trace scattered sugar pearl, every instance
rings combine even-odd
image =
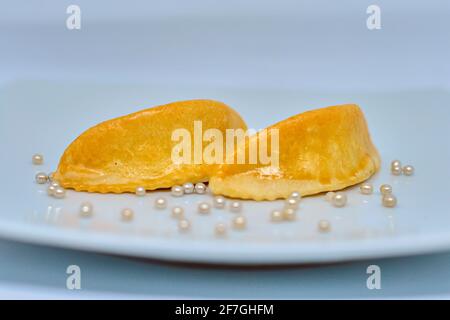
[[[336,208],[341,208],[345,206],[347,202],[347,197],[344,193],[340,192],[336,192],[338,193],[335,193],[332,199],[332,202],[333,206],[338,207]]]
[[[42,165],[44,161],[44,159],[43,155],[39,154],[34,154],[32,157],[32,163],[35,165]]]
[[[368,183],[365,183],[360,185],[360,193],[365,195],[369,195],[373,193],[373,185]]]
[[[392,208],[396,206],[397,204],[397,198],[392,194],[388,194],[383,196],[382,201],[383,206],[390,208]]]
[[[61,199],[65,197],[66,193],[65,189],[59,186],[57,187],[56,187],[54,191],[53,196],[58,199]]]
[[[299,192],[295,191],[291,193],[289,197],[290,198],[297,199],[295,200],[300,200],[301,198],[301,194]]]
[[[172,208],[172,217],[177,219],[181,219],[184,215],[184,209],[182,207],[178,206],[175,206],[177,207]]]
[[[335,192],[331,191],[329,192],[327,192],[325,197],[326,201],[331,202],[335,194]]]
[[[158,209],[165,209],[167,206],[167,200],[165,198],[161,197],[160,197],[155,200],[155,207]]]
[[[146,195],[146,189],[144,187],[140,186],[138,186],[135,191],[135,193],[136,195],[141,197]]]
[[[188,183],[183,184],[184,193],[186,194],[190,194],[194,192],[194,185],[192,183],[188,182]]]
[[[222,209],[225,208],[226,203],[226,199],[222,196],[215,196],[213,200],[214,207],[218,209]]]
[[[222,223],[218,223],[215,227],[215,235],[219,237],[221,237],[225,236],[227,232],[227,228],[226,228],[225,224]]]
[[[171,188],[171,192],[172,196],[176,197],[180,197],[184,195],[184,191],[185,192],[183,187],[178,185],[176,185]]]
[[[383,195],[391,194],[393,190],[391,185],[387,184],[382,184],[384,185],[381,185],[380,189],[380,193]]]
[[[132,209],[126,208],[121,211],[121,217],[123,221],[131,221],[133,218],[134,217],[134,213]]]
[[[93,212],[93,207],[91,203],[87,202],[84,202],[80,207],[80,215],[83,217],[88,217],[92,216]]]
[[[283,212],[279,210],[273,210],[271,213],[271,214],[270,218],[272,222],[279,222],[283,221]]]
[[[407,165],[403,167],[403,174],[406,176],[412,176],[414,174],[414,170],[415,171],[413,166],[411,165]]]
[[[331,225],[329,221],[327,220],[320,220],[318,224],[318,230],[321,232],[329,232],[331,229]]]
[[[198,212],[202,214],[206,214],[210,213],[210,211],[211,207],[209,203],[203,202],[198,205]]]
[[[55,190],[56,190],[56,186],[50,185],[47,188],[47,194],[50,196],[54,196]]]
[[[241,215],[236,217],[233,220],[233,228],[237,230],[244,230],[246,227],[246,220],[244,216]]]
[[[60,186],[58,182],[54,181],[53,180],[50,184],[50,186],[52,186],[56,187]]]
[[[38,184],[43,184],[47,183],[48,179],[48,177],[45,173],[41,172],[40,172],[36,174],[35,179]]]
[[[296,213],[295,209],[291,208],[285,208],[287,209],[283,210],[283,219],[287,221],[294,221],[296,218]]]
[[[391,168],[397,167],[401,167],[402,165],[400,160],[393,160],[391,163]]]
[[[241,202],[237,201],[232,201],[230,205],[230,210],[233,212],[237,213],[241,211],[242,210],[242,206]]]
[[[392,175],[396,176],[400,176],[402,173],[402,168],[399,166],[395,166],[391,168],[391,171]]]
[[[186,232],[191,228],[191,224],[189,220],[185,219],[180,219],[178,223],[178,228],[180,232]]]
[[[299,205],[299,200],[298,200],[294,198],[290,198],[286,199],[285,203],[285,207],[288,208],[297,209]]]
[[[203,194],[205,193],[207,188],[205,184],[200,182],[201,183],[197,183],[194,188],[195,192],[195,193],[199,194]]]

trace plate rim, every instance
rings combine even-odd
[[[87,237],[80,237],[83,231],[66,229],[55,229],[48,233],[48,227],[39,227],[17,223],[3,222],[0,225],[0,238],[36,245],[45,245],[53,247],[138,258],[153,259],[170,262],[194,263],[209,265],[235,265],[239,266],[266,265],[324,264],[375,259],[437,253],[450,250],[450,234],[443,232],[436,233],[435,235],[407,234],[361,239],[342,240],[330,239],[329,241],[309,243],[290,242],[264,243],[248,243],[235,241],[221,244],[220,250],[215,250],[212,245],[204,240],[193,240],[188,244],[192,247],[180,246],[184,239],[145,238],[142,242],[142,236],[128,235],[116,235],[104,233],[86,233]],[[116,240],[120,238],[126,238],[126,245],[122,245]],[[115,241],[111,241],[114,236]]]

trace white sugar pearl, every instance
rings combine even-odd
[[[91,203],[87,202],[85,203],[83,203],[80,207],[80,215],[83,217],[88,217],[92,215],[93,213],[93,207]]]
[[[134,217],[134,213],[132,209],[125,208],[127,209],[123,209],[121,213],[121,217],[123,221],[131,221],[133,218]]]
[[[413,175],[415,170],[414,171],[414,167],[410,165],[407,165],[403,167],[403,174],[406,176],[411,176]]]
[[[233,228],[237,230],[242,230],[246,228],[246,220],[244,216],[238,216],[233,219]]]
[[[183,184],[184,193],[186,194],[190,194],[194,192],[194,185],[192,183],[188,182],[188,183]]]
[[[35,179],[38,184],[44,184],[48,181],[48,177],[45,173],[41,172],[40,172],[36,174]]]
[[[401,167],[402,165],[400,160],[393,160],[391,163],[391,168],[397,167]]]
[[[373,193],[373,185],[368,183],[365,183],[360,185],[360,193],[365,195],[369,195]]]
[[[391,171],[392,175],[399,176],[402,174],[402,168],[399,166],[393,166],[391,169]]]
[[[191,225],[189,220],[185,219],[180,219],[178,223],[178,228],[180,232],[186,232],[190,229]]]
[[[145,196],[146,194],[146,189],[144,187],[140,186],[136,188],[135,193],[138,196]]]
[[[329,191],[331,192],[327,192],[325,197],[326,201],[331,202],[335,194],[335,192]]]
[[[172,196],[176,197],[180,197],[184,195],[184,191],[185,192],[183,187],[178,185],[176,185],[171,188],[171,192]]]
[[[58,199],[61,199],[65,197],[66,193],[65,189],[59,186],[57,187],[56,187],[54,191],[53,196]]]
[[[230,209],[231,211],[236,213],[241,211],[242,210],[242,206],[241,202],[237,201],[232,201],[230,205]]]
[[[332,201],[333,206],[340,208],[345,206],[347,202],[347,197],[344,193],[338,192],[333,196]]]
[[[43,164],[44,160],[44,159],[43,155],[39,154],[34,154],[32,157],[32,163],[35,165],[39,165]]]
[[[202,214],[206,214],[210,212],[211,207],[209,203],[203,202],[198,205],[198,212]]]
[[[52,185],[49,185],[47,188],[47,193],[49,196],[53,196],[55,191],[56,187]]]
[[[216,236],[217,236],[221,237],[226,235],[227,228],[226,228],[225,224],[221,223],[218,223],[215,227],[215,232]]]
[[[226,199],[222,196],[215,196],[213,200],[214,207],[218,209],[222,209],[225,208],[226,203]]]
[[[383,206],[390,208],[392,208],[396,206],[397,204],[397,199],[394,195],[390,194],[388,194],[383,196],[382,201]]]
[[[184,215],[184,209],[181,207],[177,206],[173,208],[172,209],[172,217],[178,219],[182,218]]]
[[[283,210],[283,219],[287,221],[294,221],[296,218],[296,213],[295,209],[291,208],[285,208],[287,209]]]
[[[331,225],[329,221],[327,220],[320,220],[318,224],[318,230],[321,232],[329,232],[331,228]]]
[[[165,209],[167,206],[167,200],[165,198],[161,197],[155,200],[155,207],[158,209]]]
[[[298,200],[294,198],[288,198],[287,200],[286,198],[285,204],[285,208],[288,208],[297,209],[299,205],[299,200]]]
[[[297,199],[295,200],[300,200],[301,198],[301,194],[299,192],[295,191],[291,193],[289,197],[290,198]]]
[[[279,210],[273,210],[271,213],[271,214],[270,218],[272,222],[279,222],[283,220],[283,212]]]
[[[53,180],[50,184],[50,186],[52,186],[56,187],[60,186],[58,182],[54,181]]]
[[[205,193],[207,188],[205,184],[200,182],[196,184],[194,189],[197,194],[203,194]]]
[[[384,185],[381,185],[380,189],[380,193],[383,195],[391,194],[392,192],[392,186],[391,186],[387,184],[382,184]]]

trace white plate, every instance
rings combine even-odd
[[[3,148],[0,158],[3,180],[1,187],[0,236],[26,242],[115,254],[175,261],[229,264],[272,264],[317,263],[425,253],[450,249],[450,215],[448,204],[450,169],[449,135],[450,97],[449,93],[436,91],[336,95],[267,90],[180,88],[168,90],[146,86],[109,86],[39,83],[21,83],[4,88],[0,93],[0,142]],[[219,222],[229,223],[235,215],[227,210],[215,210],[209,215],[196,214],[196,205],[200,200],[212,201],[208,195],[195,195],[173,198],[166,192],[153,192],[142,198],[131,195],[99,195],[68,191],[66,199],[60,200],[47,197],[44,186],[33,183],[36,171],[51,171],[56,167],[59,157],[68,143],[84,130],[100,121],[145,107],[170,101],[198,97],[213,98],[227,102],[243,115],[250,127],[259,128],[305,110],[333,104],[352,102],[359,103],[365,111],[373,138],[384,161],[381,172],[371,179],[376,187],[383,183],[391,183],[399,201],[398,207],[390,209],[381,206],[380,195],[362,196],[355,187],[348,190],[349,203],[345,208],[335,209],[321,196],[306,198],[302,201],[296,222],[274,224],[269,221],[269,214],[272,209],[280,207],[281,201],[256,203],[252,201],[243,202],[243,213],[249,222],[246,231],[233,231],[230,227],[227,237],[221,239],[214,236],[214,225]],[[168,210],[154,210],[153,200],[160,195],[166,196],[171,205],[182,204],[192,224],[192,231],[186,234],[180,234]],[[388,171],[390,161],[397,158],[416,167],[416,174],[412,177],[393,177]],[[87,200],[94,204],[95,212],[92,218],[81,218],[78,214],[79,204]],[[135,220],[127,223],[120,221],[120,209],[129,207],[135,210]],[[320,219],[330,220],[332,228],[330,233],[318,233],[317,224]],[[31,155],[37,152],[45,154],[45,165],[36,166],[31,165]]]

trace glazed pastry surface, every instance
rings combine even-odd
[[[348,104],[324,108],[303,113],[286,119],[268,128],[268,136],[272,137],[270,129],[278,129],[279,139],[279,163],[278,167],[258,163],[254,164],[224,164],[210,180],[210,188],[214,193],[236,198],[260,200],[271,200],[288,197],[294,191],[300,192],[303,196],[342,189],[361,182],[371,177],[380,167],[380,158],[377,150],[372,142],[364,115],[360,108],[353,104]],[[252,135],[243,146],[247,155],[251,141],[258,138]],[[267,144],[270,152],[270,139]]]
[[[210,128],[215,128],[224,133],[226,129],[235,129],[240,128],[246,130],[246,125],[238,113],[223,103],[210,100],[192,100],[172,103],[148,109],[101,123],[89,129],[80,135],[64,152],[54,177],[63,187],[83,191],[105,193],[113,193],[134,192],[137,186],[141,186],[148,190],[167,188],[186,182],[194,182],[207,181],[212,174],[217,170],[217,164],[175,164],[171,157],[174,144],[172,140],[172,134],[175,129],[185,128],[194,136],[194,121],[201,121],[203,132]]]

